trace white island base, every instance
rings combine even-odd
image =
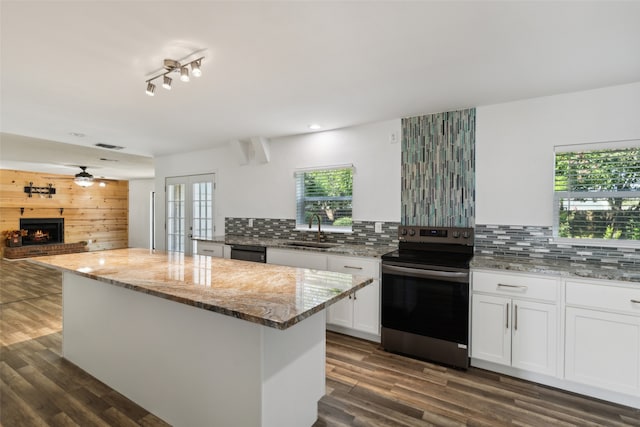
[[[285,330],[280,330],[135,291],[66,272],[63,284],[63,356],[70,361],[163,420],[177,427],[184,426],[302,427],[311,425],[317,420],[317,402],[325,393],[325,309]]]

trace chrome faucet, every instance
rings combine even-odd
[[[313,214],[310,219],[309,224],[309,229],[311,229],[314,217],[315,218],[317,218],[318,225],[317,240],[319,243],[321,239],[321,219],[319,215],[317,214]]]

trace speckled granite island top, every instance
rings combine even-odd
[[[471,268],[506,270],[515,272],[519,272],[551,275],[563,277],[573,277],[635,282],[640,285],[640,269],[634,268],[621,268],[616,265],[607,265],[603,263],[592,263],[576,262],[568,260],[552,260],[529,258],[524,257],[522,258],[476,255],[471,262]]]
[[[32,258],[31,261],[63,270],[103,282],[253,322],[278,329],[288,328],[372,282],[372,278],[332,272],[296,268],[195,255],[191,257],[182,254],[151,251],[144,249],[120,249],[105,251]]]

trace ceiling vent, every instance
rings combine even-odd
[[[124,147],[120,146],[102,143],[96,143],[95,146],[102,148],[114,150],[120,150],[124,149]]]

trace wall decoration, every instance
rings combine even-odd
[[[24,192],[28,194],[28,197],[32,197],[33,193],[34,194],[48,195],[48,198],[52,198],[53,195],[56,194],[56,190],[50,182],[47,187],[41,187],[33,186],[33,182],[29,182],[29,186],[24,186]]]
[[[476,109],[463,110],[406,118],[402,119],[401,209],[401,225],[445,227],[473,227],[475,220],[475,128]]]

